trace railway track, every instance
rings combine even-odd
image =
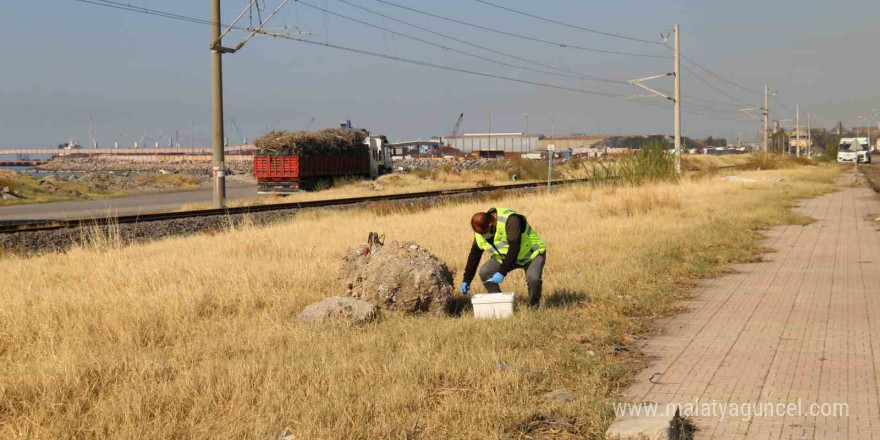
[[[373,202],[402,200],[484,193],[493,191],[538,188],[546,186],[546,182],[539,182],[459,189],[408,193],[339,199],[310,201],[227,208],[135,215],[69,220],[26,220],[6,222],[0,222],[0,234],[9,234],[21,232],[47,231],[71,228],[121,224],[129,224],[200,217],[234,215],[310,208],[335,207]],[[567,180],[554,181],[552,185],[562,185],[576,183],[585,183],[589,179],[571,179]]]

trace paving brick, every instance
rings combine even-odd
[[[880,438],[880,397],[877,379],[880,375],[880,234],[871,219],[880,216],[880,199],[867,187],[845,187],[839,192],[804,201],[797,210],[817,220],[808,226],[782,226],[768,230],[763,245],[776,249],[760,263],[735,266],[737,273],[703,283],[694,290],[695,298],[687,303],[690,312],[661,322],[664,332],[643,345],[646,353],[657,358],[626,393],[627,400],[635,402],[709,402],[766,405],[800,403],[803,414],[766,414],[746,420],[727,414],[722,421],[715,417],[695,417],[696,438],[738,439],[787,439]],[[848,415],[809,414],[812,403],[846,403]]]

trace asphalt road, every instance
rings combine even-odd
[[[212,189],[207,189],[166,192],[136,195],[110,199],[75,201],[9,206],[0,207],[0,220],[76,219],[102,217],[110,215],[131,215],[173,211],[187,204],[208,202],[212,202]],[[257,189],[256,185],[245,186],[227,187],[227,200],[252,198],[257,196]]]

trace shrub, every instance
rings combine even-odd
[[[819,156],[819,160],[824,161],[836,161],[838,152],[839,143],[839,139],[829,141],[827,145],[826,143],[826,148],[822,155]]]
[[[675,167],[674,156],[666,152],[668,144],[660,141],[652,141],[643,148],[632,154],[624,156],[613,164],[599,162],[588,165],[584,165],[588,178],[596,182],[600,182],[614,179],[626,184],[638,185],[649,182],[666,181],[674,181],[678,179]]]

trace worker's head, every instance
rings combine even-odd
[[[495,215],[484,212],[478,212],[472,216],[471,223],[472,229],[478,234],[483,235],[491,233],[494,234],[497,221]]]

